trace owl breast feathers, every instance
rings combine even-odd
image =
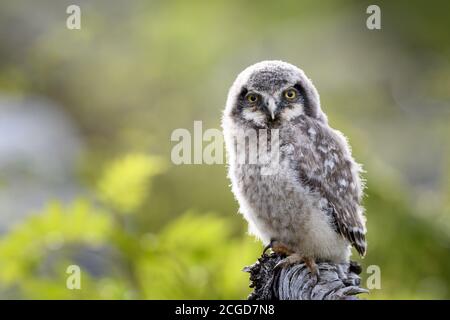
[[[349,145],[343,135],[330,127],[326,116],[321,109],[319,95],[312,83],[301,70],[290,64],[279,61],[264,61],[249,67],[239,75],[230,89],[222,123],[229,161],[229,177],[232,183],[232,190],[240,206],[240,210],[249,224],[249,230],[267,244],[272,240],[280,241],[293,253],[317,260],[340,262],[348,262],[351,244],[360,255],[364,256],[366,251],[364,210],[361,205],[363,186],[360,176],[361,168],[352,157]],[[263,172],[268,163],[250,163],[241,159],[248,159],[248,153],[255,150],[250,145],[252,139],[246,139],[249,132],[256,132],[259,139],[262,131],[267,130],[269,139],[276,134],[279,139],[279,154],[276,165],[277,170],[270,174]],[[235,146],[244,140],[244,149]]]

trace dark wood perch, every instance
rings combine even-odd
[[[317,263],[320,274],[319,280],[317,283],[317,277],[311,274],[305,264],[298,264],[287,267],[279,268],[274,269],[275,265],[283,258],[275,253],[269,255],[263,254],[255,264],[244,268],[244,272],[249,272],[251,282],[250,287],[255,289],[248,297],[249,300],[357,300],[356,294],[367,293],[369,291],[360,287],[360,278],[361,268],[357,263],[353,262],[347,264]]]

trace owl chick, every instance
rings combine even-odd
[[[304,262],[313,272],[317,271],[315,262],[323,261],[339,263],[349,262],[352,244],[362,257],[366,251],[364,210],[361,201],[364,187],[360,177],[361,167],[354,161],[346,137],[329,126],[327,117],[321,109],[319,95],[312,83],[299,68],[281,61],[263,61],[249,67],[239,74],[230,89],[222,121],[229,166],[228,174],[232,184],[232,190],[240,206],[240,211],[248,222],[250,232],[259,238],[274,251],[286,255],[282,265]],[[246,144],[244,148],[237,148],[237,143],[248,140],[241,133],[249,131],[257,132],[259,138],[264,130],[271,131],[265,135],[270,140],[272,132],[277,132],[279,141],[278,169],[272,175],[262,172],[267,163],[251,163],[244,161],[254,149]]]

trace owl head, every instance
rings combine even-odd
[[[234,120],[253,127],[260,127],[265,128],[284,121],[290,121],[303,115],[309,117],[315,118],[319,121],[327,121],[326,115],[321,111],[319,95],[311,80],[307,78],[303,71],[295,66],[285,62],[279,61],[262,61],[247,68],[239,74],[229,91],[227,102],[224,115]]]

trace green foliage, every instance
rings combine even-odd
[[[65,271],[70,264],[67,258],[72,246],[98,248],[107,244],[112,232],[114,232],[114,224],[107,212],[94,206],[84,199],[76,200],[72,205],[65,207],[57,202],[49,204],[46,209],[31,216],[16,227],[0,240],[0,290],[12,289],[15,297],[40,298],[61,298],[80,297],[85,295],[70,291],[66,288]],[[58,257],[57,261],[50,261],[52,256]],[[85,278],[87,285],[90,277]],[[49,261],[51,265],[46,265]]]
[[[188,212],[165,228],[156,239],[152,239],[153,245],[149,255],[143,255],[142,268],[139,273],[144,283],[150,284],[145,288],[145,297],[152,299],[182,299],[188,297],[192,299],[223,299],[227,298],[242,299],[248,294],[248,278],[241,270],[243,266],[253,263],[262,247],[251,240],[241,238],[233,239],[230,234],[232,229],[230,223],[225,219],[212,214],[200,215]]]
[[[121,214],[131,213],[141,205],[149,190],[151,176],[162,171],[163,165],[154,158],[139,154],[126,156],[108,165],[99,183],[99,196],[105,202],[102,207],[82,198],[67,206],[57,202],[49,204],[44,210],[33,215],[18,225],[0,240],[0,290],[18,298],[61,299],[77,298],[94,299],[146,298],[151,299],[180,299],[188,297],[195,299],[222,298],[243,298],[249,293],[247,276],[239,270],[245,265],[253,262],[261,247],[249,238],[232,237],[233,226],[228,220],[211,213],[205,214],[186,213],[164,227],[157,234],[139,233],[126,226],[133,223],[133,216]],[[108,270],[101,270],[99,277],[90,273],[83,265],[87,261],[76,259],[77,254],[86,250],[94,250],[119,266]],[[72,264],[80,264],[82,272],[82,290],[70,290],[66,288],[66,268]]]
[[[164,166],[159,158],[149,156],[140,154],[131,154],[107,166],[103,178],[99,181],[98,186],[99,197],[106,203],[120,212],[129,213],[137,210],[144,200],[149,190],[150,184],[150,178],[156,174],[160,173],[164,170]]]
[[[112,229],[112,222],[105,212],[93,207],[90,203],[84,200],[79,200],[67,208],[56,202],[51,204],[42,212],[37,213],[18,225],[0,241],[0,259],[1,263],[0,282],[7,285],[27,279],[29,275],[42,261],[47,252],[57,250],[63,246],[75,242],[95,247],[104,243]]]
[[[369,214],[368,225],[368,257],[361,262],[366,267],[373,264],[381,267],[381,290],[373,290],[369,298],[410,299],[432,299],[437,297],[450,298],[450,261],[448,257],[448,251],[450,247],[450,234],[432,223],[408,205],[398,193],[388,193],[379,185],[375,182],[369,185],[366,206]],[[368,274],[363,274],[363,278],[367,278]]]

